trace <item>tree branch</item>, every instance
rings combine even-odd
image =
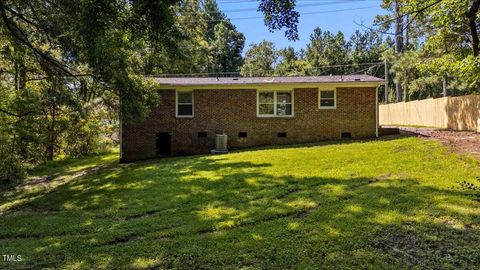
[[[34,52],[34,53],[50,63],[62,72],[72,77],[76,78],[77,77],[59,62],[35,47],[32,43],[28,41],[28,39],[25,34],[16,24],[12,24],[10,20],[7,16],[5,10],[9,9],[5,6],[3,1],[0,1],[0,14],[8,30],[13,36],[16,39]]]
[[[39,29],[41,29],[41,28],[38,24],[27,18],[24,15],[17,12],[6,6],[3,6],[4,9],[16,17],[17,17],[29,24],[30,24]]]
[[[21,114],[14,113],[3,109],[1,108],[0,107],[0,112],[8,115],[20,118],[31,114],[35,113],[35,111],[31,111]]]
[[[478,56],[480,52],[480,43],[479,36],[477,30],[477,25],[476,20],[477,14],[480,8],[480,0],[473,0],[472,4],[469,9],[465,14],[468,19],[468,24],[470,29],[471,37],[471,45],[473,53],[473,56]]]
[[[362,23],[359,23],[355,21],[354,22],[356,25],[361,27],[364,28],[368,29],[368,30],[383,34],[395,36],[397,34],[389,32],[388,31],[384,31],[367,26]]]
[[[408,12],[403,14],[399,16],[394,17],[385,21],[376,23],[372,26],[377,26],[386,24],[387,23],[391,22],[409,15],[414,14],[414,15],[405,25],[401,30],[402,32],[408,29],[413,22],[420,13],[434,5],[435,5],[443,1],[444,0],[440,0],[414,11]],[[384,34],[395,36],[397,35],[396,33],[392,33],[387,31],[383,31],[372,27],[368,27],[362,23],[353,22],[359,26],[367,29],[371,31],[373,31]]]
[[[420,13],[429,8],[443,1],[444,0],[439,0],[437,1],[432,3],[421,8],[420,9],[405,13],[399,16],[397,16],[395,17],[382,22],[377,22],[379,23],[374,24],[374,26],[382,25],[396,20],[397,19],[402,18],[402,17],[414,14],[416,14]]]

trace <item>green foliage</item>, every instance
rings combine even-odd
[[[365,66],[364,63],[377,63],[382,60],[382,54],[391,44],[391,40],[382,41],[382,36],[373,32],[364,32],[356,31],[347,41],[341,31],[334,35],[328,31],[324,32],[317,27],[310,37],[310,41],[306,49],[296,52],[292,47],[276,50],[273,43],[266,41],[259,44],[251,44],[249,49],[245,55],[244,64],[241,71],[241,76],[289,76],[343,74],[346,75],[354,73],[367,73],[376,76],[383,77],[384,71],[380,65],[370,64]]]
[[[177,52],[173,55],[164,50],[153,50],[149,52],[144,56],[148,61],[145,67],[146,73],[156,75],[164,73],[170,74],[187,73],[187,74],[200,73],[238,72],[242,63],[242,53],[245,41],[245,38],[219,9],[215,0],[209,0],[207,1],[188,1],[182,2],[174,9],[178,15],[175,23],[176,27],[181,33],[181,39],[177,41],[178,47]]]
[[[244,48],[245,38],[243,34],[237,31],[235,26],[227,20],[224,20],[215,26],[215,38],[212,44],[212,50],[214,66],[214,72],[238,72],[243,61],[242,54],[243,46]]]
[[[349,46],[345,40],[344,34],[340,31],[335,35],[328,31],[323,32],[319,27],[316,27],[310,37],[310,42],[307,46],[306,53],[306,59],[312,66],[316,67],[328,65],[334,65],[347,64],[349,55]],[[342,73],[335,72],[335,73],[342,74]]]
[[[102,106],[98,106],[98,108],[91,110],[85,115],[71,119],[68,127],[59,139],[59,143],[63,153],[67,156],[76,158],[92,154],[97,154],[104,153],[114,146],[116,142],[115,138],[110,138],[115,135],[118,128],[118,123]]]
[[[275,75],[280,76],[296,76],[309,75],[312,73],[311,64],[306,60],[298,53],[292,47],[288,47],[278,51],[279,59],[275,69]]]
[[[174,24],[174,16],[171,7],[176,4],[177,0],[155,1],[56,1],[55,2],[35,1],[14,1],[2,2],[0,9],[4,15],[1,26],[6,39],[17,43],[17,47],[36,55],[35,60],[48,76],[71,77],[76,81],[82,82],[84,91],[93,91],[98,98],[108,95],[116,96],[123,101],[117,103],[122,115],[126,120],[144,116],[155,101],[155,89],[138,77],[139,67],[134,53],[147,47],[158,48],[174,48],[174,40],[179,36]],[[87,79],[81,79],[77,74],[88,74]],[[21,21],[21,16],[29,18]]]
[[[296,0],[262,0],[258,9],[260,11],[264,14],[264,21],[270,31],[278,30],[286,27],[285,35],[288,39],[294,41],[299,39],[298,32],[298,20],[301,14],[295,10]]]
[[[26,170],[24,165],[18,156],[9,154],[9,149],[5,146],[0,146],[0,187],[4,188],[9,185],[14,184],[18,182],[24,178],[26,174]]]
[[[371,31],[363,32],[356,30],[354,34],[351,35],[349,42],[350,54],[351,54],[350,58],[352,63],[368,63],[377,62],[382,59],[382,54],[391,44],[389,40],[384,41],[382,40],[383,36],[375,31]]]
[[[473,40],[469,26],[468,12],[475,1],[465,0],[448,0],[440,1],[432,0],[396,1],[384,0],[382,6],[393,13],[385,16],[378,16],[376,20],[380,29],[386,31],[394,27],[393,12],[394,3],[399,3],[401,14],[411,14],[404,17],[408,34],[406,45],[408,52],[397,57],[391,57],[392,67],[397,81],[401,81],[404,87],[409,90],[409,96],[413,99],[419,99],[427,97],[437,97],[443,94],[443,80],[447,81],[448,95],[459,95],[480,92],[480,56],[474,56]],[[476,15],[478,25],[479,14]],[[477,35],[479,30],[477,25]]]
[[[2,182],[14,182],[25,175],[25,167],[40,163],[61,156],[78,156],[98,152],[97,148],[104,148],[111,144],[113,140],[101,140],[107,135],[115,132],[111,129],[107,130],[107,126],[101,121],[110,121],[119,117],[117,113],[112,113],[115,106],[106,106],[100,97],[93,97],[92,92],[82,90],[82,86],[73,78],[57,76],[55,72],[37,63],[36,56],[23,50],[18,44],[4,39],[0,39],[3,46],[0,47],[0,109],[0,139],[2,143],[0,150],[2,173]],[[83,148],[80,154],[71,151],[72,146],[88,139],[92,143]],[[81,125],[93,127],[87,132],[83,132]],[[101,117],[91,117],[103,112]]]
[[[251,43],[246,53],[244,63],[240,71],[242,76],[250,77],[255,76],[267,76],[272,74],[276,63],[278,59],[278,54],[275,47],[273,43],[268,41],[263,41],[258,44]]]
[[[216,0],[206,0],[203,2],[203,6],[201,14],[200,19],[206,22],[207,27],[206,29],[205,38],[208,42],[212,42],[216,38],[215,31],[215,27],[221,22],[227,19],[225,15],[219,8],[217,4]]]

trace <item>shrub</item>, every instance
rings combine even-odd
[[[25,168],[23,164],[18,158],[11,154],[6,152],[0,151],[0,184],[5,185],[13,184],[21,180],[25,177],[26,173]]]

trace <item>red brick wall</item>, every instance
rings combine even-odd
[[[327,139],[339,139],[342,132],[350,132],[353,138],[363,138],[375,136],[376,115],[375,104],[375,88],[337,88],[337,109],[318,109],[318,89],[294,89],[294,117],[288,118],[271,117],[267,118],[257,118],[256,97],[256,90],[194,90],[194,118],[175,118],[175,90],[161,90],[161,103],[142,123],[124,123],[122,127],[122,141],[123,157],[125,161],[154,157],[156,153],[156,132],[170,132],[172,136],[172,144],[171,149],[173,155],[183,155],[207,152],[214,148],[215,133],[224,132],[228,135],[228,144],[230,148],[248,147],[261,145],[302,143],[311,142]],[[201,131],[207,131],[207,138],[198,138],[197,133]],[[277,132],[287,132],[287,138],[277,138]],[[247,132],[247,138],[238,138],[238,132]]]

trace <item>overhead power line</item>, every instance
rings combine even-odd
[[[314,3],[300,4],[296,5],[295,8],[307,7],[326,6],[342,4],[347,4],[355,2],[378,1],[380,0],[354,0],[356,1],[348,0],[337,0],[335,1],[329,0],[327,1],[319,1]],[[224,13],[247,12],[248,11],[257,11],[259,7],[252,7],[254,8],[248,7],[250,8],[244,8],[230,9],[220,10]]]
[[[380,0],[335,0],[337,1],[331,0],[297,0],[297,3],[306,2],[318,2],[316,3],[323,2],[323,3],[330,2],[334,3],[343,2],[355,2],[374,1],[382,1]],[[238,4],[253,3],[257,3],[260,1],[256,0],[217,0],[217,3],[220,4]]]
[[[344,9],[328,10],[323,11],[307,12],[300,12],[300,16],[305,15],[322,14],[340,12],[347,11],[360,10],[365,9],[376,8],[379,6],[365,6],[367,7],[349,8]],[[264,17],[262,16],[252,16],[250,17],[244,17],[228,18],[228,20],[241,20],[260,19],[264,19]],[[217,20],[207,20],[205,21],[215,22],[222,21],[225,19],[221,19]],[[196,20],[191,20],[192,22],[196,22]]]
[[[323,69],[333,68],[354,67],[366,66],[368,65],[371,66],[360,71],[351,73],[351,74],[356,74],[361,73],[367,70],[372,67],[375,67],[380,65],[384,65],[384,62],[368,62],[366,63],[344,64],[319,66],[313,67],[309,67],[310,70],[315,70],[317,71]],[[163,74],[155,75],[150,75],[150,77],[176,77],[174,76],[181,77],[195,76],[224,75],[239,75],[240,72],[236,71],[231,71],[229,72],[208,72],[186,73]],[[275,69],[260,69],[263,71],[275,71]],[[292,68],[286,71],[292,71],[296,70]]]

